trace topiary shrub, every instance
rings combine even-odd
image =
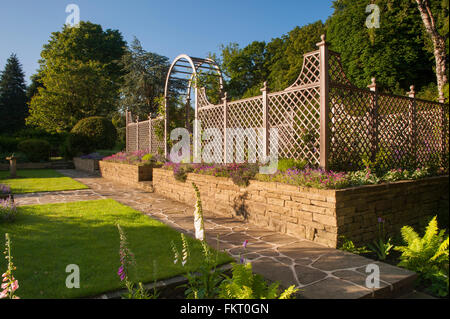
[[[19,151],[25,154],[28,160],[32,162],[37,162],[46,161],[49,159],[51,146],[49,142],[45,140],[35,139],[29,139],[19,143],[17,147]]]
[[[98,149],[108,149],[114,147],[117,139],[117,131],[111,121],[103,117],[91,117],[80,120],[72,129],[65,142],[64,153],[66,157],[72,157],[77,155],[90,153]]]

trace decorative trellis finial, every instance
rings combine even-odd
[[[413,85],[411,85],[410,88],[410,92],[407,93],[409,97],[414,98],[415,96],[415,92],[416,94],[415,90],[415,86]]]
[[[267,86],[267,82],[266,80],[263,84],[263,88],[260,89],[261,92],[267,91],[268,87]]]
[[[368,85],[368,88],[372,91],[376,91],[377,86],[376,82],[376,78],[374,77],[372,77],[371,79],[371,83],[372,84]]]

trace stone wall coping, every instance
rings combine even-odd
[[[142,167],[146,166],[151,167],[151,165],[140,165],[124,163],[111,162],[107,161],[100,160],[99,163],[103,163],[102,164],[106,163],[108,165],[121,165],[131,167]]]
[[[420,179],[414,180],[403,180],[392,182],[386,182],[379,184],[375,184],[363,185],[341,189],[332,190],[337,193],[335,194],[340,194],[344,193],[361,191],[364,192],[371,189],[376,189],[378,190],[383,189],[387,189],[406,184],[410,184],[416,186],[419,184],[424,184],[438,182],[449,179],[449,175],[438,176],[428,177]]]

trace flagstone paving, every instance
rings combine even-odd
[[[411,291],[416,274],[407,270],[371,260],[363,257],[327,247],[308,241],[281,234],[211,212],[205,212],[205,222],[206,240],[212,246],[227,252],[237,260],[243,258],[252,263],[254,271],[273,281],[279,281],[283,287],[294,285],[300,288],[301,298],[348,299],[378,297],[395,297]],[[164,198],[161,195],[114,182],[91,174],[74,170],[59,170],[62,174],[71,177],[91,188],[86,190],[28,194],[15,196],[16,205],[56,203],[111,198],[125,205],[129,206],[182,232],[194,235],[193,214],[193,206],[188,205]],[[370,289],[366,287],[366,267],[371,264],[379,265],[380,272],[380,288]],[[245,249],[242,244],[245,239],[250,241]]]

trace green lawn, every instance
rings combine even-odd
[[[0,224],[0,244],[4,245],[4,235],[7,231],[11,235],[13,260],[17,269],[14,274],[20,286],[16,294],[22,298],[68,298],[92,296],[105,292],[122,288],[117,272],[119,265],[119,236],[116,225],[120,224],[127,236],[130,249],[135,255],[137,265],[136,274],[138,280],[144,282],[152,282],[155,278],[160,279],[172,277],[196,269],[202,261],[200,242],[190,238],[191,256],[186,268],[174,264],[170,242],[173,240],[181,249],[180,234],[167,226],[113,200],[103,200],[58,204],[22,206],[18,208],[19,214],[15,222],[11,224]],[[66,276],[70,275],[64,271],[69,264],[77,264],[80,269],[80,288],[67,289],[65,285]],[[219,265],[231,261],[230,257],[224,253],[219,253]],[[6,269],[6,260],[0,257],[0,274]],[[152,268],[156,263],[156,269]]]
[[[18,170],[17,173],[18,178],[8,179],[9,171],[0,171],[0,183],[8,185],[11,187],[13,194],[56,191],[70,190],[87,189],[88,187],[83,184],[63,175],[56,171],[51,169],[37,169],[35,170]]]

